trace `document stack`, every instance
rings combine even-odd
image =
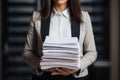
[[[71,69],[79,69],[80,67],[80,48],[77,37],[65,38],[55,38],[47,36],[44,43],[43,44],[43,54],[42,59],[40,65],[41,65],[41,69],[47,69],[59,67],[63,67]]]

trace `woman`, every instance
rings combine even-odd
[[[86,80],[86,77],[88,73],[87,67],[93,63],[96,60],[97,54],[92,28],[91,21],[88,12],[81,11],[80,4],[79,0],[41,0],[41,5],[42,7],[40,12],[38,11],[34,12],[32,18],[27,36],[27,38],[25,48],[23,53],[23,57],[25,61],[33,70],[33,80]],[[65,68],[56,68],[45,70],[41,70],[40,68],[40,64],[42,53],[42,41],[43,43],[46,35],[48,35],[54,37],[70,37],[74,36],[78,37],[80,46],[82,51],[80,52],[82,52],[80,60],[81,61],[80,64],[81,65],[79,70],[73,70]],[[60,74],[58,75],[52,75],[53,72],[56,72]],[[83,50],[85,54],[83,56]]]

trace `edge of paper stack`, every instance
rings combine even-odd
[[[45,40],[43,44],[43,55],[40,63],[41,67],[41,69],[47,69],[59,67],[65,67],[71,69],[80,69],[80,47],[78,42],[78,38],[77,37],[65,38],[61,37],[63,38],[59,37],[60,38],[54,38],[52,37],[46,36]]]

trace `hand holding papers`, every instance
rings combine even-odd
[[[49,37],[47,36],[44,43],[43,44],[43,53],[42,60],[40,64],[41,65],[41,69],[46,69],[58,67],[65,67],[71,69],[80,69],[80,48],[77,37],[67,38],[57,38]]]

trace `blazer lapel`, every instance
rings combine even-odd
[[[71,29],[72,37],[77,37],[79,41],[80,33],[80,23],[76,21],[73,21],[71,24]]]
[[[41,22],[41,30],[42,42],[44,42],[45,38],[49,33],[50,21],[50,15],[46,20],[42,21]]]

